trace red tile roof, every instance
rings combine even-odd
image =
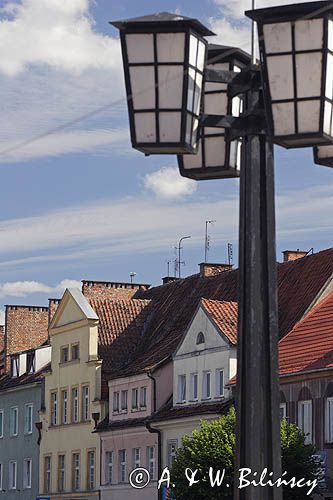
[[[225,336],[229,339],[231,343],[235,345],[237,341],[237,328],[238,306],[237,302],[224,302],[213,300],[206,299],[202,299],[201,303],[208,313]]]
[[[333,292],[315,307],[309,314],[292,329],[290,333],[281,340],[279,346],[279,359],[280,375],[294,374],[301,372],[309,371],[328,368],[333,368]]]

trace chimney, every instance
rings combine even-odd
[[[10,356],[13,354],[36,348],[48,340],[48,316],[49,312],[47,307],[33,306],[27,306],[5,305],[6,320],[5,331],[5,354],[6,372],[10,371]]]
[[[126,283],[114,282],[94,281],[90,281],[82,280],[82,292],[84,296],[88,299],[129,299],[133,297],[138,290],[146,290],[150,288],[149,284]]]
[[[162,278],[162,282],[164,286],[165,285],[171,282],[176,281],[180,278],[176,277],[167,276],[167,277]]]
[[[283,262],[288,262],[296,260],[304,257],[308,255],[309,252],[307,251],[301,251],[298,249],[296,250],[289,250],[283,251]]]
[[[200,272],[200,277],[208,277],[215,276],[223,272],[232,270],[233,267],[232,264],[212,263],[201,263],[199,264]]]
[[[51,322],[56,311],[61,300],[62,299],[58,299],[53,298],[49,299],[48,316],[48,324],[50,325]]]

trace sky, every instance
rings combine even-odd
[[[182,276],[196,273],[204,255],[205,220],[217,220],[210,227],[210,247],[208,258],[211,262],[227,261],[227,243],[233,243],[235,266],[237,262],[239,180],[197,182],[179,177],[175,156],[145,156],[131,149],[118,33],[108,22],[164,10],[198,18],[216,33],[210,42],[249,48],[250,23],[243,13],[250,5],[250,1],[240,0],[140,0],[94,0],[28,0],[14,1],[0,0],[0,187],[0,325],[3,321],[3,304],[45,305],[49,297],[60,297],[67,286],[79,286],[80,280],[129,281],[130,272],[136,272],[136,282],[159,284],[169,267],[172,275],[176,244],[181,236],[192,236],[184,242]],[[287,150],[276,147],[275,152],[277,223],[277,253],[280,260],[282,250],[298,248],[317,251],[332,246],[333,178],[331,169],[314,165],[311,149]],[[260,0],[258,7],[284,3],[271,0]]]

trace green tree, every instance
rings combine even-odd
[[[227,499],[232,500],[233,496],[234,457],[235,451],[235,411],[232,407],[228,414],[221,416],[217,421],[202,421],[200,430],[194,430],[191,436],[184,436],[181,447],[177,452],[171,471],[171,480],[174,485],[173,494],[177,500],[210,500]],[[318,472],[318,466],[316,461],[313,457],[315,450],[313,446],[305,444],[305,436],[296,425],[289,424],[284,418],[281,424],[282,470],[287,472],[286,479],[294,477],[298,479],[314,480]],[[300,488],[283,487],[283,500],[295,500],[307,498],[306,493],[310,487]],[[210,466],[213,470],[213,479],[216,479],[216,471],[225,469],[222,485],[211,486],[209,471]],[[186,469],[196,472],[194,479],[198,482],[190,486],[185,473]],[[188,471],[189,478],[192,473]]]

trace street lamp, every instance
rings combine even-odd
[[[314,150],[314,163],[325,166],[332,167],[333,167],[333,145],[327,145],[325,146],[320,146],[313,148]]]
[[[233,140],[229,139],[228,129],[201,126],[199,145],[197,155],[178,155],[178,163],[181,176],[197,180],[239,177],[241,164],[241,139],[238,137]],[[211,80],[218,80],[205,82],[203,102],[203,114],[211,116],[218,116],[231,115],[236,117],[240,115],[242,111],[243,100],[238,96],[232,97],[228,95],[228,85],[220,80],[214,71],[239,72],[251,63],[251,58],[245,51],[232,47],[209,44],[206,70],[206,74],[211,72]]]
[[[201,102],[203,83],[203,74],[206,60],[207,42],[203,37],[214,34],[204,26],[198,20],[164,12],[162,13],[110,23],[120,30],[121,41],[132,146],[146,154],[162,154],[193,153],[197,151]]]

